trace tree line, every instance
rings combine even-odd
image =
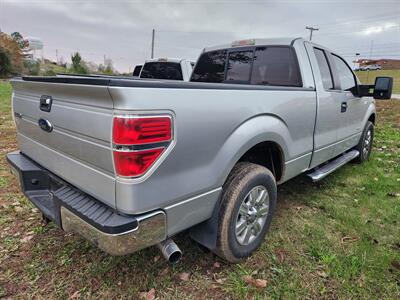
[[[86,62],[78,51],[71,55],[71,64],[67,64],[63,62],[54,62],[48,59],[40,59],[34,58],[28,40],[23,37],[19,32],[14,32],[9,34],[0,31],[0,78],[9,78],[13,76],[28,75],[54,76],[58,73],[85,74],[93,73],[100,74],[115,75],[116,73],[111,59],[106,60],[105,65],[101,64],[97,66],[95,64]]]

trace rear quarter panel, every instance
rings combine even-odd
[[[307,169],[313,147],[313,133],[315,118],[316,103],[315,92],[311,90],[295,90],[291,91],[277,90],[237,90],[153,88],[154,89],[143,88],[109,87],[110,93],[114,101],[115,113],[130,113],[170,111],[174,117],[175,129],[175,145],[151,176],[143,180],[129,180],[116,178],[116,201],[118,210],[125,212],[143,212],[158,208],[166,209],[180,202],[203,193],[208,195],[206,201],[202,198],[194,200],[200,205],[196,208],[198,216],[192,216],[191,223],[202,221],[211,215],[214,205],[218,198],[220,189],[232,167],[245,152],[253,146],[262,141],[276,141],[283,149],[286,165],[285,180]],[[215,191],[214,196],[210,198],[209,191]],[[182,218],[183,216],[176,215],[171,218]]]

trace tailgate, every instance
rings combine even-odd
[[[115,180],[111,146],[111,136],[113,105],[107,86],[98,85],[73,84],[53,82],[27,81],[16,79],[11,81],[14,89],[13,100],[13,108],[17,130],[17,138],[20,149],[23,153],[50,171],[111,207],[115,207]],[[50,98],[51,105],[50,111],[46,111],[49,107],[44,101]],[[44,123],[51,126],[39,126],[39,123]],[[44,105],[40,108],[40,98]]]

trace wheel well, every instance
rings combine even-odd
[[[374,112],[373,114],[371,114],[368,120],[369,121],[370,121],[375,125],[376,116]]]
[[[274,174],[276,181],[278,181],[282,178],[284,171],[284,157],[283,152],[281,148],[278,144],[274,142],[266,141],[267,142],[262,142],[254,146],[245,153],[239,160],[239,162],[249,162],[261,165],[267,168]]]

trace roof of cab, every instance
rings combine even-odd
[[[204,48],[203,52],[206,52],[223,49],[234,48],[253,46],[268,45],[288,45],[288,46],[292,45],[295,40],[304,40],[301,38],[297,37],[291,37],[289,38],[279,38],[257,39],[248,39],[233,41],[233,42],[229,44],[225,44],[209,47]],[[238,44],[243,41],[244,43],[239,45],[235,45],[236,42]],[[245,43],[248,42],[250,43]]]
[[[144,62],[146,63],[151,62],[168,62],[179,63],[185,60],[187,60],[188,59],[172,58],[154,58],[152,59],[148,59]]]

